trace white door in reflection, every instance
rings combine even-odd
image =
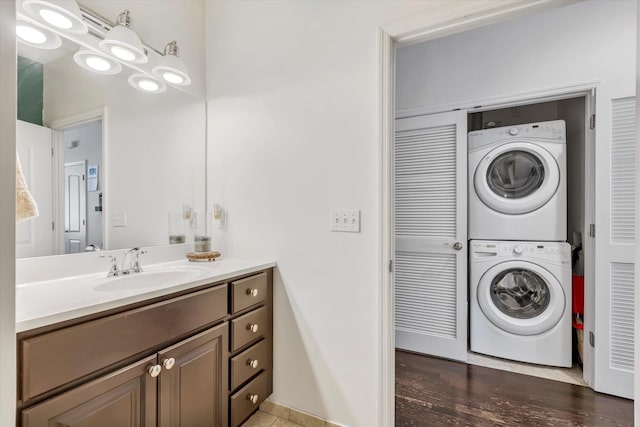
[[[28,187],[38,207],[39,216],[16,225],[16,258],[43,256],[51,255],[53,246],[53,232],[52,228],[53,216],[53,200],[51,194],[51,181],[53,176],[51,155],[52,139],[52,133],[51,129],[22,121],[17,119],[16,126],[16,148],[21,160],[23,173]]]
[[[79,161],[81,162],[65,163],[64,184],[65,182],[65,252],[66,254],[83,252],[86,246],[86,172],[86,161]]]

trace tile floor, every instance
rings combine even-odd
[[[265,412],[259,410],[242,425],[242,427],[301,427],[301,425]]]

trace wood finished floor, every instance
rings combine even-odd
[[[504,371],[434,358],[396,350],[396,426],[510,426],[542,426],[546,427],[591,426],[633,426],[633,401],[598,393],[586,387]]]

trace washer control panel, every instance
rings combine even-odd
[[[507,257],[512,259],[525,258],[530,258],[543,259],[570,263],[571,259],[571,247],[568,243],[560,242],[525,242],[493,241],[471,241],[470,249],[472,258],[499,257]]]

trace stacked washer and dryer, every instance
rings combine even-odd
[[[572,367],[571,304],[571,247],[566,241],[567,225],[566,136],[564,120],[552,121],[473,131],[468,136],[469,186],[470,290],[470,338],[472,351],[502,358],[538,364],[566,367]]]

